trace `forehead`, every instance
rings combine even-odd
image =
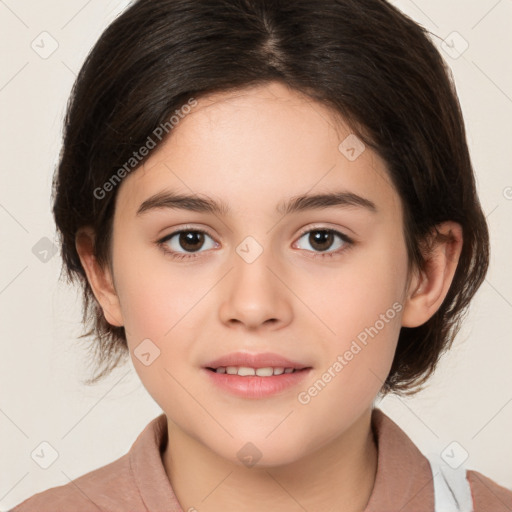
[[[229,205],[231,210],[241,212],[245,209],[271,210],[286,197],[337,190],[346,190],[370,199],[396,216],[399,205],[399,199],[390,181],[385,164],[379,155],[363,144],[345,123],[327,107],[279,83],[271,83],[232,92],[221,92],[199,98],[196,105],[174,125],[170,134],[149,156],[143,165],[123,179],[117,200],[119,208],[134,215],[142,202],[148,197],[166,189],[186,194],[203,194],[220,199]]]

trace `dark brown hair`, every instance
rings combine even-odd
[[[393,365],[381,392],[410,394],[419,389],[433,371],[441,354],[451,345],[469,303],[485,277],[489,260],[489,234],[477,195],[461,110],[449,71],[426,30],[383,0],[139,0],[133,4],[106,29],[86,60],[74,84],[66,116],[63,148],[54,179],[54,216],[61,240],[61,250],[67,278],[71,281],[77,279],[83,288],[85,337],[92,335],[98,374],[87,382],[96,382],[126,358],[128,352],[124,328],[109,325],[93,295],[74,245],[78,228],[90,225],[96,232],[95,256],[101,265],[110,264],[110,244],[117,187],[104,194],[96,194],[145,143],[150,135],[192,97],[279,81],[325,105],[341,116],[364,143],[378,153],[388,165],[389,176],[403,202],[404,232],[410,267],[424,268],[425,260],[421,248],[440,222],[451,219],[463,227],[463,247],[457,270],[446,298],[432,318],[417,328],[401,328]]]

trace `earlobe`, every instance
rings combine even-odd
[[[75,239],[75,245],[83,267],[94,295],[101,307],[106,320],[111,325],[120,327],[124,325],[119,300],[113,282],[113,277],[108,267],[104,268],[98,263],[94,254],[94,246],[95,234],[91,227],[84,227],[78,230]]]
[[[462,227],[457,223],[449,221],[437,225],[438,234],[433,241],[432,247],[425,256],[425,268],[420,271],[416,270],[407,290],[402,319],[402,327],[417,327],[425,323],[432,317],[442,304],[448,292],[456,270],[463,244]]]

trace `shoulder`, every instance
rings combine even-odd
[[[51,488],[33,495],[13,508],[8,512],[98,512],[102,510],[116,511],[127,510],[135,510],[134,505],[140,503],[140,510],[146,510],[142,502],[138,498],[137,487],[132,485],[133,479],[130,466],[129,455],[125,455],[111,463],[83,475],[63,485]]]
[[[114,512],[158,510],[180,511],[180,509],[165,471],[161,458],[161,450],[166,442],[167,426],[165,414],[161,414],[150,422],[139,435],[127,453],[113,462],[89,472],[63,485],[51,488],[30,497],[7,512],[96,512],[105,511]]]
[[[420,451],[403,430],[379,409],[373,409],[372,424],[378,448],[378,468],[373,492],[367,509],[368,511],[397,510],[420,512],[427,512],[435,509],[435,492],[434,485],[436,474],[432,466],[441,462],[438,449],[427,456]],[[512,490],[505,488],[476,470],[461,470],[462,479],[466,478],[471,496],[474,512],[512,512]],[[451,484],[457,484],[458,479],[449,478],[452,473],[449,469],[440,479],[445,481],[451,494],[460,487],[456,485],[452,489]]]
[[[512,491],[506,488],[501,486],[489,478],[474,470],[468,470],[466,475],[470,486],[473,499],[474,508],[474,512],[508,512],[512,511]]]

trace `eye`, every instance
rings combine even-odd
[[[197,257],[194,253],[199,252],[201,248],[204,248],[205,240],[207,238],[211,240],[210,246],[205,248],[207,249],[216,247],[216,243],[206,231],[198,229],[188,229],[186,228],[172,233],[157,241],[157,243],[165,253],[170,255],[174,258],[179,259]]]
[[[197,257],[196,253],[201,252],[201,249],[210,249],[219,246],[205,230],[194,228],[182,228],[164,237],[156,242],[163,252],[175,259],[184,259]],[[327,228],[316,228],[303,232],[298,241],[304,238],[312,249],[305,249],[309,252],[314,252],[313,257],[332,257],[346,251],[354,245],[354,241],[346,235],[336,230]],[[210,244],[205,246],[206,239],[210,239]],[[334,250],[329,250],[335,245]],[[335,244],[337,238],[339,241]]]
[[[313,252],[320,253],[318,254],[314,254],[313,257],[331,257],[337,254],[344,252],[354,244],[353,240],[344,234],[336,230],[325,228],[318,228],[314,229],[311,229],[303,233],[299,239],[299,241],[304,238],[306,242],[311,247]],[[328,251],[332,248],[333,244],[335,245],[334,250]],[[339,243],[335,244],[336,238],[337,238]]]

